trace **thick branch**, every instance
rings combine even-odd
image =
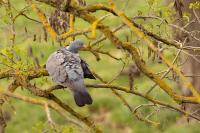
[[[187,112],[185,112],[185,111],[175,107],[170,104],[169,104],[162,102],[150,97],[151,96],[148,96],[137,91],[132,91],[128,88],[120,86],[113,85],[109,84],[88,84],[85,86],[92,88],[110,88],[121,91],[127,93],[136,95],[142,97],[155,104],[164,106],[165,107],[169,108],[181,113],[197,120],[200,121],[200,119],[197,117]],[[60,86],[54,86],[48,89],[47,91],[50,92],[58,89],[62,89],[65,87],[58,85]]]
[[[28,80],[24,80],[22,79],[18,81],[18,85],[19,83],[20,85],[28,90],[34,94],[34,95],[46,98],[53,101],[61,107],[72,115],[76,117],[78,119],[85,123],[88,127],[93,128],[96,133],[100,133],[102,132],[99,128],[95,126],[93,122],[88,118],[83,116],[72,109],[71,107],[64,103],[53,94],[51,93],[47,93],[47,92],[40,89],[35,86],[30,84]]]

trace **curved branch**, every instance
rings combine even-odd
[[[89,127],[95,131],[97,133],[102,133],[102,131],[96,126],[95,125],[88,117],[85,117],[78,113],[69,106],[68,105],[64,103],[58,98],[53,94],[51,93],[47,93],[47,92],[43,90],[38,88],[35,86],[31,84],[30,83],[28,80],[24,80],[24,79],[19,77],[18,81],[17,81],[19,85],[25,88],[35,95],[40,97],[44,97],[45,98],[53,101],[62,108],[66,111],[70,113],[70,114],[74,116],[78,119],[84,123]]]
[[[169,108],[183,114],[195,119],[199,121],[200,121],[200,118],[197,117],[187,112],[186,112],[183,110],[175,107],[170,104],[165,103],[152,98],[149,96],[141,93],[137,91],[135,91],[137,89],[134,89],[134,91],[129,90],[131,89],[125,87],[119,86],[108,84],[88,84],[85,86],[92,88],[110,88],[121,91],[127,93],[136,95],[142,97],[147,100],[157,105],[161,105],[165,107]],[[60,89],[62,89],[65,87],[61,86],[54,86],[46,90],[49,92]]]

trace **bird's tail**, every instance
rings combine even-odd
[[[74,99],[77,105],[81,107],[85,105],[86,104],[92,104],[93,101],[90,95],[87,91],[74,91]]]

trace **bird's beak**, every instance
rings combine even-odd
[[[84,48],[88,47],[84,44],[83,47]]]
[[[86,47],[88,46],[84,45],[80,48],[80,50],[84,50],[88,48]]]

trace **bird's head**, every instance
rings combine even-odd
[[[79,49],[84,48],[84,43],[83,42],[79,40],[74,40],[76,41],[71,42],[68,48],[68,50],[74,53],[77,53]]]

